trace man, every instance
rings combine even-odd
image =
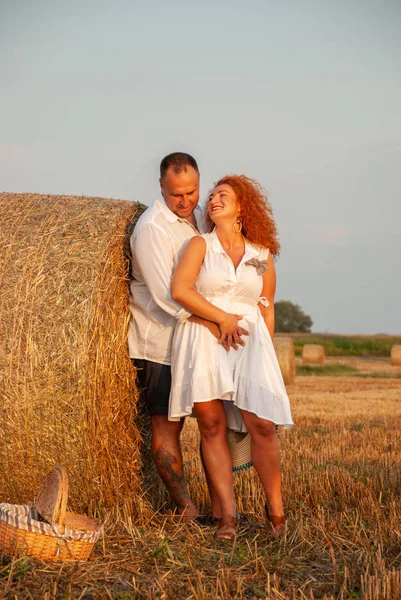
[[[171,351],[173,331],[176,320],[182,321],[190,319],[207,326],[216,338],[220,338],[220,331],[217,325],[190,314],[172,299],[170,293],[170,284],[172,273],[185,243],[192,237],[204,232],[203,215],[198,205],[200,176],[198,166],[194,158],[188,154],[177,152],[164,157],[160,165],[160,184],[162,199],[155,201],[139,219],[130,240],[132,260],[132,280],[130,284],[130,304],[131,318],[129,328],[129,354],[137,368],[138,381],[143,391],[152,426],[152,456],[158,472],[171,498],[176,505],[178,514],[190,519],[198,516],[198,511],[190,499],[184,477],[179,437],[184,423],[168,421],[168,405],[171,382]],[[213,491],[209,489],[212,501],[212,514],[219,517],[219,509]],[[242,344],[241,337],[246,332],[238,327],[234,337],[233,348],[238,343]]]

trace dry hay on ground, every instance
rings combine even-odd
[[[65,464],[69,473],[71,505],[81,511],[100,506],[111,507],[136,495],[138,500],[139,435],[134,423],[136,392],[133,369],[128,357],[126,335],[129,316],[127,280],[128,262],[124,252],[127,228],[145,208],[138,203],[98,198],[1,193],[0,198],[0,244],[1,248],[0,279],[1,284],[0,327],[1,418],[0,425],[0,501],[32,502],[44,475],[57,463]]]
[[[235,544],[221,544],[214,539],[214,529],[180,523],[170,514],[156,513],[140,527],[133,523],[130,514],[122,514],[117,522],[111,518],[107,520],[104,544],[99,543],[94,550],[94,560],[88,564],[63,567],[62,578],[58,566],[26,563],[24,559],[0,566],[0,585],[8,597],[46,597],[51,589],[54,597],[107,599],[119,597],[153,599],[174,598],[178,600],[264,598],[275,600],[345,600],[349,598],[368,600],[401,600],[400,526],[401,518],[401,381],[394,379],[356,379],[352,377],[298,377],[288,391],[292,404],[295,424],[292,430],[279,432],[283,462],[283,494],[289,522],[288,535],[280,541],[273,541],[264,530],[241,529]],[[183,436],[187,475],[191,492],[203,512],[207,513],[209,505],[197,447],[198,435],[195,421],[187,419]],[[263,497],[256,473],[252,470],[235,477],[239,507],[263,523]]]
[[[293,340],[289,337],[278,337],[277,335],[274,339],[274,346],[277,357],[284,382],[287,385],[293,384],[295,379],[295,360]]]
[[[325,351],[323,345],[311,344],[304,344],[302,351],[302,358],[303,364],[320,365],[324,363],[325,357]]]
[[[393,345],[391,349],[391,365],[396,366],[401,366],[401,345]]]

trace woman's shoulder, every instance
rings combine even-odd
[[[192,237],[188,240],[186,241],[185,246],[188,247],[194,251],[205,251],[207,247],[207,243],[205,239],[205,235],[204,234],[200,235],[200,234]]]

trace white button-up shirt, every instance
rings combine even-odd
[[[176,320],[185,321],[191,314],[171,298],[170,287],[172,274],[182,250],[189,239],[205,231],[203,214],[199,206],[194,212],[199,231],[185,219],[179,217],[168,208],[163,200],[156,200],[141,216],[136,225],[130,240],[131,251],[132,279],[130,283],[130,299],[129,304],[131,315],[128,334],[129,354],[130,358],[145,359],[153,362],[171,365],[171,351],[173,332]]]

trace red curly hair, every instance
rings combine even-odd
[[[243,175],[230,175],[222,178],[216,183],[214,187],[224,184],[229,185],[233,190],[240,205],[241,218],[242,224],[242,233],[247,240],[255,245],[269,249],[273,257],[277,258],[280,251],[280,247],[276,225],[274,220],[271,206],[266,195],[258,182]],[[206,222],[208,231],[212,231],[214,224],[206,211]]]

